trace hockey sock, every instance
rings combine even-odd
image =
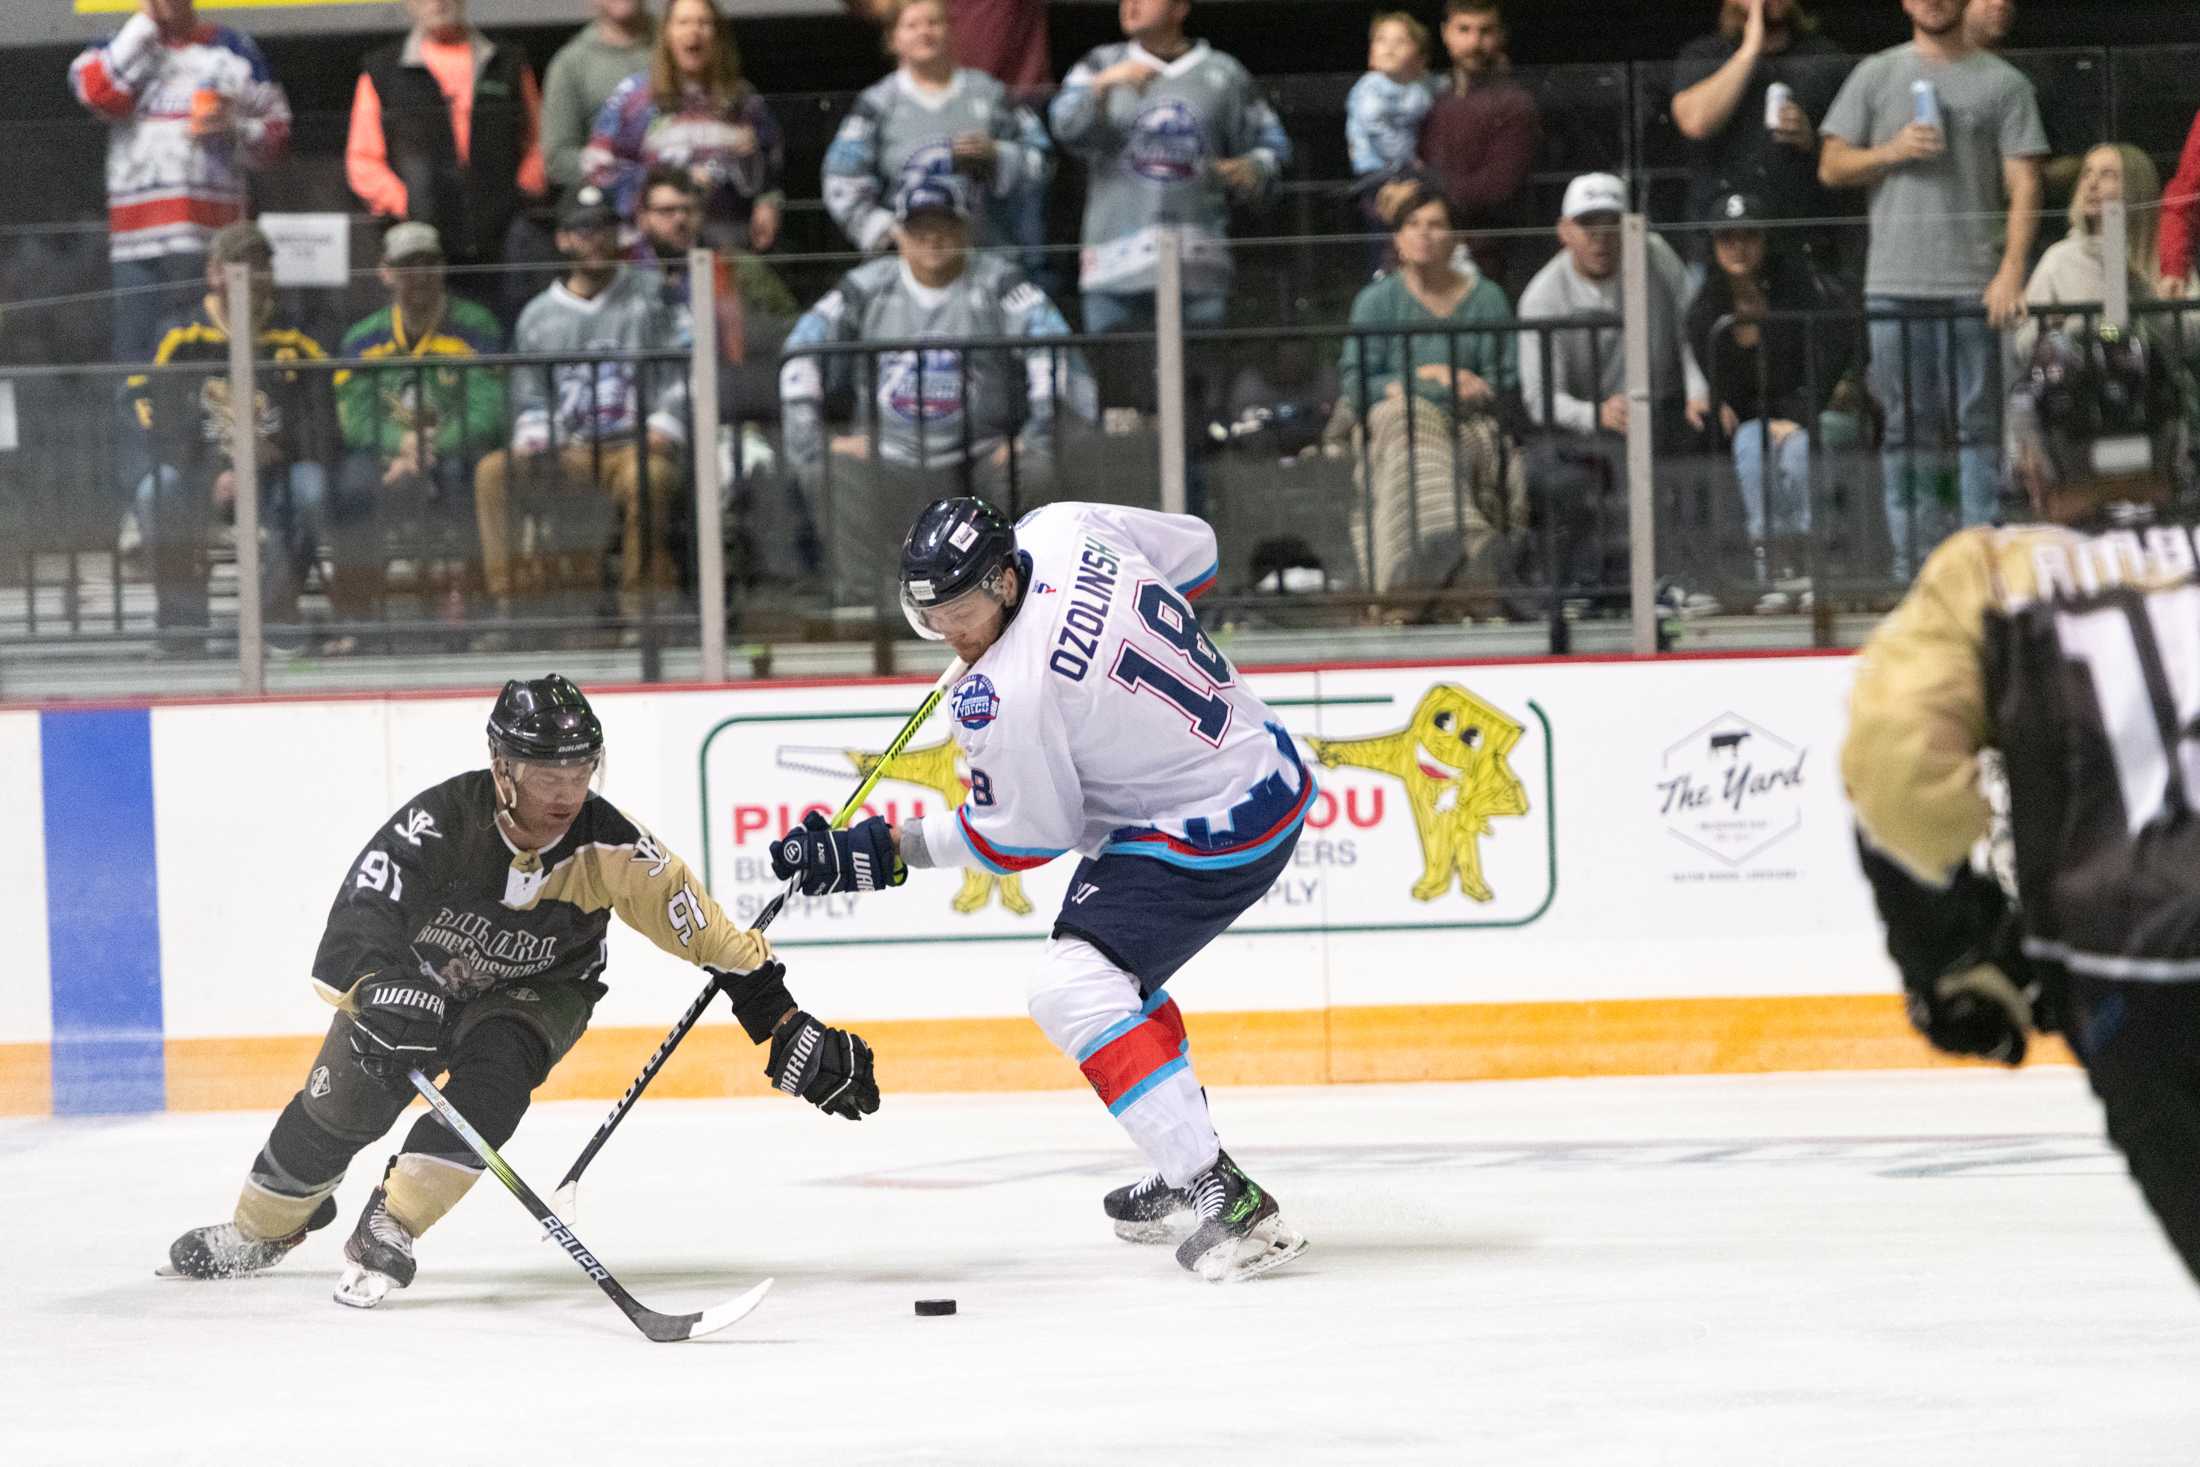
[[[466,1034],[451,1058],[442,1093],[493,1146],[501,1148],[511,1138],[529,1105],[533,1089],[546,1077],[550,1064],[548,1045],[533,1028],[513,1020],[491,1019]],[[392,1216],[417,1237],[454,1207],[481,1174],[480,1161],[431,1112],[417,1120],[385,1178],[386,1202]]]
[[[233,1220],[246,1236],[259,1239],[283,1238],[302,1227],[323,1199],[341,1183],[351,1158],[371,1137],[355,1140],[333,1134],[310,1113],[303,1091],[288,1103],[254,1163],[239,1196]]]
[[[1179,1009],[1164,991],[1142,998],[1137,981],[1084,940],[1064,937],[1049,941],[1043,968],[1029,995],[1030,1012],[1051,1040],[1077,1063],[1098,1096],[1169,1185],[1181,1188],[1214,1163],[1219,1147],[1202,1090],[1188,1060],[1188,1042]]]

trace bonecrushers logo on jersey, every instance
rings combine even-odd
[[[1243,934],[1506,927],[1537,921],[1556,893],[1555,800],[1550,721],[1534,697],[1537,668],[1360,668],[1247,678],[1295,736],[1300,756],[1319,785],[1289,866],[1232,930]],[[973,799],[970,764],[954,740],[932,732],[882,765],[884,749],[908,712],[890,700],[819,707],[820,695],[790,690],[710,729],[701,748],[705,880],[736,921],[749,921],[781,889],[769,867],[770,842],[812,810],[829,817],[866,773],[880,776],[861,812],[899,822],[955,810]],[[1072,892],[1080,857],[1074,851],[1026,873],[1003,875],[982,869],[915,872],[900,891],[794,900],[775,942],[1043,941]],[[999,717],[1001,696],[989,679],[975,675],[958,684],[944,704],[945,719],[978,731]]]

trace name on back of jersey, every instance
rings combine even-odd
[[[2140,530],[2122,529],[2088,537],[2046,540],[2032,548],[2032,563],[2037,579],[2037,599],[2080,600],[2122,587],[2153,589],[2194,580],[2197,563],[2191,528],[2178,525],[2159,525]]]
[[[1062,618],[1048,662],[1050,671],[1079,683],[1089,674],[1091,662],[1099,656],[1109,605],[1120,577],[1120,553],[1097,538],[1087,534],[1081,545],[1075,579],[1068,589],[1069,605]]]

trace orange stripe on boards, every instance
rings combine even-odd
[[[1368,1007],[1302,1011],[1187,1014],[1192,1057],[1201,1080],[1215,1085],[1352,1083],[1920,1068],[1968,1063],[1939,1056],[1911,1031],[1892,994]],[[1025,1017],[949,1020],[852,1021],[874,1048],[884,1094],[1084,1089],[1083,1076]],[[303,1082],[320,1036],[167,1041],[167,1101],[173,1110],[277,1110]],[[763,1096],[765,1047],[751,1045],[735,1025],[718,1021],[693,1032],[650,1088],[653,1098]],[[592,1030],[554,1070],[538,1099],[610,1101],[620,1096],[663,1037],[663,1030],[629,1027]],[[51,1104],[44,1045],[0,1046],[0,1113],[44,1113]],[[2058,1038],[2035,1043],[2033,1063],[2070,1064],[2070,1053]]]
[[[1360,1082],[1895,1069],[1976,1063],[1942,1056],[1910,1028],[1899,996],[1875,995],[1629,1000],[1481,1005],[1344,1008],[1330,1011],[1335,1082]],[[2031,1063],[2070,1064],[2073,1058],[2058,1037],[2035,1042]],[[1194,1054],[1199,1054],[1201,1027],[1194,1018]]]
[[[51,1113],[52,1091],[49,1048],[46,1044],[17,1043],[0,1045],[0,1115],[30,1115]]]

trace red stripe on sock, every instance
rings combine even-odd
[[[1079,1067],[1103,1103],[1109,1105],[1180,1054],[1185,1035],[1172,1000],[1152,1016],[1094,1053]]]

